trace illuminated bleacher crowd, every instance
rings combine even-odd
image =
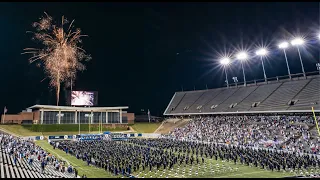
[[[230,144],[238,146],[246,146],[260,148],[262,147],[299,152],[304,153],[316,154],[320,155],[320,139],[316,131],[315,123],[312,116],[269,116],[261,115],[259,116],[220,116],[200,118],[195,119],[185,126],[174,129],[168,137],[179,140],[204,141],[204,142],[224,144]]]
[[[70,165],[51,154],[46,152],[39,146],[35,145],[33,141],[20,138],[1,132],[0,133],[0,140],[1,144],[0,155],[0,177],[3,178],[71,178],[76,176],[75,169]]]

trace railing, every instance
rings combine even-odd
[[[264,79],[259,79],[248,81],[246,81],[246,86],[251,86],[264,84],[268,84],[282,82],[290,81],[295,80],[301,80],[316,77],[320,77],[320,71],[311,71],[313,72],[308,72],[306,73],[306,77],[303,76],[303,73],[301,73],[291,74],[291,78],[290,80],[289,75],[279,76],[267,78],[267,79],[266,83]],[[222,89],[233,88],[241,86],[244,86],[244,82],[238,82],[236,83],[229,83],[229,88],[228,86],[227,88],[225,83],[224,86],[219,88],[213,88],[216,89]],[[192,91],[200,91],[209,90],[207,89],[200,89],[196,90],[189,90]],[[181,91],[184,92],[189,92],[187,91]],[[178,90],[177,92],[179,92]]]
[[[246,85],[249,86],[259,84],[266,84],[280,82],[284,82],[280,80],[284,80],[288,81],[293,80],[298,80],[307,79],[313,76],[319,76],[320,72],[320,71],[314,71],[306,73],[306,77],[303,76],[303,73],[291,74],[291,78],[290,80],[289,75],[279,76],[268,78],[266,83],[264,79],[250,80],[252,81],[246,81]],[[243,86],[244,84],[244,82],[240,82],[236,83],[233,83],[229,84],[229,87],[233,86],[234,87],[239,86]]]
[[[312,113],[312,112],[311,108],[310,110],[290,110],[266,111],[249,111],[225,112],[206,112],[188,113],[171,113],[165,114],[163,115],[174,116],[184,116],[201,115],[236,115],[259,114],[275,114],[275,113],[279,114],[296,113]],[[315,113],[319,113],[320,111],[320,110],[314,110]]]

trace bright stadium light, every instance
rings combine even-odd
[[[220,60],[220,64],[225,65],[223,66],[229,65],[231,61],[228,57],[225,57]]]
[[[236,56],[236,58],[240,60],[241,62],[242,69],[243,73],[244,82],[244,86],[246,86],[246,79],[244,69],[243,62],[241,61],[244,61],[248,59],[248,55],[247,52],[241,51],[243,52],[239,52]]]
[[[280,49],[284,49],[288,48],[289,44],[288,42],[283,42],[278,45],[278,46]]]
[[[230,63],[231,62],[230,58],[226,57],[222,57],[224,58],[221,58],[220,63],[221,64],[223,65],[225,73],[226,79],[225,81],[227,85],[227,87],[229,87],[228,80],[227,71],[227,67]]]
[[[319,32],[318,37],[320,40],[320,34]]]
[[[268,54],[268,51],[264,48],[262,48],[256,51],[256,55],[260,56],[264,56]]]
[[[297,48],[299,56],[302,69],[303,76],[306,77],[306,76],[302,60],[299,48],[299,46],[303,45],[305,42],[303,39],[303,38],[298,37],[294,39],[291,41],[291,44]]]
[[[296,38],[291,41],[291,45],[296,46],[303,45],[304,44],[304,40],[301,38]]]
[[[284,54],[286,62],[288,73],[290,79],[291,79],[291,75],[289,66],[288,61],[286,54],[286,53],[285,49],[288,48],[289,44],[289,43],[284,41],[284,42],[281,43],[277,46],[281,49],[283,49]]]
[[[262,65],[264,76],[265,82],[267,82],[267,79],[264,66],[263,57],[267,55],[268,53],[268,51],[264,48],[262,48],[256,51],[256,55],[260,56],[260,58]]]
[[[242,60],[247,60],[248,56],[248,54],[247,53],[243,51],[244,52],[239,52],[236,56],[237,59]]]

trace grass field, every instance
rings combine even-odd
[[[31,131],[36,132],[72,132],[70,131],[77,132],[79,129],[79,124],[42,124],[44,125],[38,124],[33,124],[31,125],[21,125],[25,128]],[[100,126],[97,124],[81,124],[80,129],[81,127],[81,131],[89,131],[89,127],[90,129],[90,131],[98,131],[100,130]],[[122,127],[113,127],[109,124],[110,125],[104,125],[102,129],[102,131],[126,131],[127,129],[127,127],[126,126]]]
[[[31,131],[31,130],[20,125],[0,125],[0,131],[1,129],[18,136],[39,136],[58,135],[72,135],[76,133],[77,135],[78,131],[70,131],[42,132],[37,132]],[[162,124],[160,123],[137,123],[133,125],[130,126],[134,129],[135,132],[140,133],[152,133]],[[109,129],[106,131],[117,132],[122,132],[118,129]],[[81,130],[81,133],[88,134],[89,134],[89,131],[87,130]],[[90,131],[91,134],[94,134],[100,132],[98,131]]]
[[[155,123],[142,122],[138,122],[131,126],[136,132],[141,133],[153,133],[161,124],[161,122]]]
[[[69,131],[51,132],[34,132],[20,125],[0,125],[0,129],[4,130],[18,136],[40,136],[57,135],[69,135],[78,134],[78,131]],[[89,134],[89,132],[90,131],[81,131],[81,133],[88,134]],[[90,133],[92,134],[98,133],[98,131],[91,131]],[[115,131],[117,131],[116,129]]]
[[[267,170],[263,170],[259,168],[246,166],[247,165],[238,164],[236,165],[232,162],[227,162],[219,160],[217,161],[213,159],[205,159],[205,163],[203,165],[202,163],[190,165],[175,165],[173,169],[169,170],[167,169],[165,170],[161,169],[158,171],[154,169],[150,172],[148,168],[144,171],[141,170],[138,172],[131,173],[136,177],[141,178],[181,178],[189,178],[193,177],[197,178],[207,178],[211,177],[216,178],[279,178],[289,176],[294,176],[294,173],[284,172],[271,171]],[[96,178],[121,177],[123,175],[115,176],[101,169],[86,165],[84,161],[76,159],[75,157],[65,153],[58,149],[53,150],[52,146],[49,145],[47,141],[38,141],[35,143],[47,150],[51,153],[60,158],[67,161],[77,168],[78,166],[79,174],[80,175],[86,174],[88,178]]]

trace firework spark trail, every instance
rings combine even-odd
[[[25,48],[23,54],[32,54],[32,58],[29,58],[29,63],[40,61],[37,65],[39,67],[43,65],[45,73],[50,80],[50,86],[56,88],[57,102],[57,106],[59,103],[59,99],[60,89],[61,83],[65,83],[67,87],[72,84],[76,77],[76,72],[85,70],[85,66],[81,61],[88,61],[92,58],[78,45],[82,43],[81,38],[88,35],[82,35],[80,29],[73,30],[74,19],[70,24],[68,20],[62,16],[61,23],[59,24],[55,24],[52,17],[45,12],[45,16],[41,17],[38,22],[35,22],[31,25],[37,30],[33,32],[28,31],[27,33],[33,33],[33,38],[31,39],[41,42],[44,47],[40,49],[32,48]],[[63,29],[67,26],[66,31]]]

